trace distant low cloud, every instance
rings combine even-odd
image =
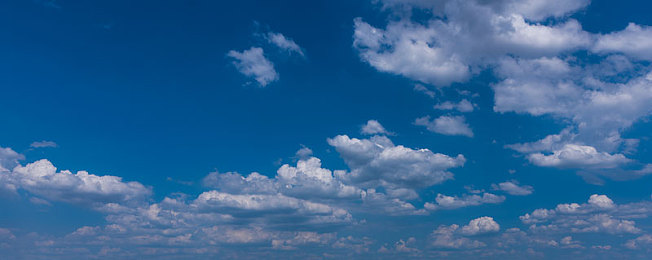
[[[58,146],[55,142],[51,141],[37,141],[30,144],[30,147],[35,148],[56,147]]]
[[[471,112],[474,110],[474,106],[471,102],[466,99],[464,99],[457,103],[456,103],[448,101],[443,102],[435,105],[434,108],[440,110],[456,110],[460,112]]]
[[[434,203],[426,202],[424,206],[427,209],[432,211],[436,210],[445,209],[455,209],[465,207],[473,206],[477,206],[483,204],[497,204],[501,203],[505,201],[505,196],[496,195],[491,193],[483,193],[483,196],[477,195],[466,195],[461,197],[442,195],[444,194],[438,194],[436,198]]]
[[[469,126],[466,122],[465,117],[461,116],[441,116],[431,121],[429,116],[425,117],[417,118],[415,121],[415,125],[421,126],[425,126],[429,131],[441,134],[448,135],[460,135],[469,137],[473,137],[473,133]]]
[[[238,70],[244,75],[254,79],[260,86],[264,87],[280,78],[274,67],[274,64],[264,56],[263,49],[258,47],[251,47],[250,49],[240,52],[232,50],[227,53],[227,56],[234,59],[233,63]]]
[[[506,181],[508,182],[504,182],[497,184],[492,184],[492,189],[503,191],[511,195],[520,196],[531,195],[534,190],[531,186],[523,185],[522,186],[516,181]]]

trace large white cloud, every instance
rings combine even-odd
[[[594,147],[598,153],[631,152],[636,151],[637,139],[621,137],[622,132],[652,113],[652,105],[648,102],[652,96],[651,76],[641,69],[647,66],[639,60],[650,60],[652,32],[649,27],[630,23],[625,30],[601,34],[593,34],[583,30],[581,24],[569,16],[588,6],[590,0],[554,1],[530,0],[526,1],[504,0],[495,1],[461,0],[427,1],[414,0],[408,1],[382,0],[383,9],[391,11],[389,22],[383,27],[373,26],[358,18],[354,20],[353,46],[359,51],[361,59],[380,71],[396,74],[424,83],[442,86],[465,81],[483,70],[490,69],[499,81],[493,85],[495,105],[494,110],[501,113],[514,112],[537,116],[550,115],[569,125],[564,136],[544,152],[553,152],[568,144]],[[435,132],[471,135],[470,129],[458,118],[447,116],[440,119],[457,123],[456,131],[449,131],[426,118],[418,119],[420,124]],[[455,108],[454,103],[444,102],[436,108]],[[586,51],[589,58],[576,54],[577,50]],[[421,9],[428,9],[424,17]],[[589,164],[587,168],[595,168],[595,164]],[[522,148],[529,146],[521,143]]]
[[[452,178],[453,174],[447,171],[448,169],[463,166],[466,160],[463,155],[452,157],[425,149],[412,149],[399,145],[395,145],[387,138],[383,136],[376,136],[366,139],[351,138],[345,135],[340,135],[327,140],[329,144],[334,147],[350,168],[351,172],[337,172],[336,175],[347,183],[354,183],[362,187],[375,188],[380,185],[391,189],[404,188],[411,189],[428,187]]]
[[[361,59],[380,71],[401,75],[425,83],[443,86],[456,82],[465,82],[479,68],[492,64],[499,58],[505,55],[513,55],[525,57],[537,57],[555,55],[568,51],[589,47],[592,42],[590,34],[582,30],[581,26],[576,20],[570,19],[550,25],[529,22],[525,19],[536,21],[552,16],[561,17],[586,5],[588,1],[559,1],[559,6],[533,0],[526,3],[521,1],[438,1],[426,2],[416,1],[400,2],[404,5],[432,8],[435,15],[426,23],[412,22],[407,14],[398,21],[390,21],[384,29],[375,28],[357,17],[354,21],[354,46],[360,53]],[[385,1],[386,7],[395,6],[399,2]]]
[[[5,177],[6,181],[18,188],[40,197],[46,200],[57,201],[94,206],[100,206],[106,203],[129,203],[133,202],[138,203],[142,201],[151,194],[151,190],[140,183],[136,182],[124,182],[121,177],[107,175],[103,176],[94,175],[84,171],[80,171],[74,174],[68,170],[61,171],[57,171],[53,164],[47,160],[43,159],[23,166],[17,166],[9,173]]]

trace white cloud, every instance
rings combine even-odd
[[[638,25],[630,22],[627,27],[622,31],[618,31],[603,35],[599,35],[595,44],[592,49],[592,51],[600,53],[623,53],[634,59],[652,60],[652,27]]]
[[[2,171],[6,171],[11,170],[18,165],[20,160],[24,160],[24,156],[23,155],[16,152],[10,148],[4,148],[0,147],[0,173],[2,173]]]
[[[462,197],[456,197],[440,194],[439,193],[435,199],[435,203],[431,203],[429,202],[425,203],[424,207],[429,210],[449,209],[453,209],[471,206],[477,206],[483,204],[495,204],[502,203],[506,197],[484,192],[482,196],[472,194],[474,195],[466,195]]]
[[[53,147],[57,147],[58,146],[55,142],[51,141],[47,141],[43,140],[45,141],[37,141],[30,144],[30,147],[35,148]]]
[[[316,225],[320,224],[343,223],[351,223],[352,217],[346,210],[332,207],[327,205],[289,197],[280,194],[268,195],[238,195],[214,191],[208,191],[199,195],[197,199],[193,201],[192,205],[196,207],[201,211],[216,211],[242,218],[252,217],[257,218],[263,218],[267,221],[272,222],[284,222],[289,221],[293,224],[297,224],[297,215],[307,220],[308,223]]]
[[[277,47],[283,50],[287,51],[291,53],[293,52],[298,54],[302,56],[304,56],[304,54],[302,48],[291,39],[287,38],[283,34],[279,33],[270,32],[266,35],[265,39],[266,38],[268,42],[273,44]]]
[[[632,161],[621,154],[616,154],[612,155],[604,152],[600,153],[594,147],[574,144],[566,144],[561,149],[553,151],[553,153],[549,155],[545,155],[541,153],[534,153],[529,155],[528,158],[530,162],[538,166],[564,168],[614,168]]]
[[[385,30],[376,28],[356,17],[354,21],[354,47],[359,50],[361,59],[380,71],[401,75],[410,78],[429,84],[442,85],[448,85],[454,82],[461,82],[467,80],[470,75],[470,69],[459,58],[438,46],[435,39],[436,32],[427,27],[407,22],[391,22]]]
[[[430,131],[446,135],[460,135],[469,137],[473,137],[473,133],[469,126],[466,122],[465,117],[461,116],[441,116],[431,121],[429,116],[418,118],[415,121],[415,125],[424,126]]]
[[[494,232],[498,232],[500,229],[500,225],[491,217],[484,216],[484,217],[477,218],[470,221],[468,225],[462,226],[461,233],[465,235],[474,235],[487,233]]]
[[[547,114],[567,120],[573,124],[558,135],[551,135],[537,143],[516,145],[511,148],[526,149],[522,152],[533,152],[527,146],[536,145],[540,150],[553,151],[568,143],[581,143],[609,153],[619,149],[629,150],[638,143],[636,139],[622,139],[620,133],[637,121],[650,115],[652,109],[647,101],[652,97],[652,76],[646,75],[631,78],[622,83],[610,83],[599,80],[590,69],[572,65],[558,58],[547,59],[519,60],[509,58],[503,60],[497,69],[498,75],[506,79],[493,86],[495,93],[495,111],[525,113],[537,116]],[[609,71],[620,66],[618,61],[607,60],[604,66],[609,67]]]
[[[306,147],[302,147],[302,148],[298,150],[295,154],[295,157],[299,159],[307,159],[313,155],[313,151],[310,148]]]
[[[43,199],[57,201],[94,206],[99,206],[106,203],[121,203],[138,202],[152,194],[150,189],[137,182],[123,182],[121,177],[107,175],[103,176],[94,175],[84,171],[80,171],[75,174],[67,170],[59,171],[47,160],[43,159],[23,166],[17,166],[8,176],[8,180],[17,187],[39,196]]]
[[[362,127],[361,132],[363,134],[369,135],[380,134],[391,134],[376,120],[368,120],[368,122]]]
[[[264,87],[274,81],[278,80],[279,76],[275,70],[273,63],[264,56],[263,49],[258,47],[251,47],[250,49],[239,52],[232,50],[227,53],[227,56],[236,60],[232,62],[240,72],[245,76],[254,78],[260,86]]]
[[[448,169],[463,166],[465,159],[463,155],[452,157],[425,149],[412,149],[400,145],[396,146],[385,136],[376,136],[366,139],[350,138],[343,134],[327,140],[329,144],[334,147],[352,171],[348,172],[335,172],[338,177],[348,183],[354,183],[362,187],[374,188],[381,186],[394,189],[399,188],[406,188],[411,189],[428,187],[452,178],[453,174],[447,171]]]
[[[519,186],[519,183],[516,181],[506,181],[508,182],[504,182],[497,184],[492,184],[492,188],[496,190],[500,190],[506,192],[511,195],[520,196],[531,195],[534,190],[531,186],[525,185]]]
[[[432,246],[440,248],[466,249],[470,249],[484,247],[487,245],[482,242],[476,240],[472,240],[464,237],[457,237],[454,232],[458,230],[459,226],[454,224],[450,226],[441,226],[433,232],[431,236],[432,240]]]
[[[616,205],[608,196],[595,194],[590,196],[588,203],[580,204],[576,203],[560,204],[554,209],[537,209],[530,214],[526,214],[520,217],[521,221],[526,224],[532,224],[529,229],[535,232],[563,232],[584,233],[588,232],[593,233],[622,234],[637,234],[642,232],[631,219],[644,217],[652,212],[652,206],[649,202],[643,203],[635,203]]]
[[[473,104],[466,99],[462,99],[459,103],[455,103],[448,101],[446,101],[442,103],[437,104],[433,107],[436,109],[443,110],[456,110],[460,112],[471,112],[475,109],[474,108]]]
[[[354,46],[360,53],[361,59],[380,71],[401,75],[411,79],[434,85],[444,86],[456,82],[464,82],[473,74],[507,54],[525,57],[536,57],[556,55],[567,51],[589,47],[591,43],[591,35],[583,30],[577,20],[569,19],[550,25],[527,22],[542,20],[547,17],[560,17],[586,6],[589,1],[555,1],[561,4],[552,5],[544,1],[532,0],[527,2],[519,1],[440,1],[434,2],[410,1],[398,3],[393,1],[384,1],[386,7],[408,6],[412,5],[423,8],[432,8],[433,17],[428,21],[420,23],[412,22],[409,15],[398,15],[403,19],[389,22],[385,29],[376,28],[358,18],[354,19]]]

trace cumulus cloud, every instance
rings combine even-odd
[[[449,226],[441,225],[431,234],[431,245],[440,248],[465,249],[471,249],[483,247],[487,245],[480,241],[470,239],[462,236],[470,236],[489,233],[498,232],[500,228],[499,224],[492,219],[494,218],[485,216],[471,220],[468,225],[461,228],[456,223]]]
[[[380,71],[400,75],[422,83],[443,86],[466,81],[474,75],[489,68],[499,81],[492,85],[494,92],[494,111],[503,113],[512,112],[537,116],[550,115],[564,123],[569,123],[566,134],[545,152],[553,152],[568,144],[594,147],[599,154],[605,152],[620,157],[616,152],[632,153],[639,140],[621,138],[622,132],[652,113],[652,108],[648,101],[652,96],[651,77],[643,69],[647,66],[640,61],[650,61],[651,27],[631,23],[624,30],[601,34],[593,34],[583,30],[581,24],[570,16],[588,6],[590,0],[554,1],[529,0],[525,1],[504,0],[496,1],[461,0],[428,1],[414,0],[408,1],[380,0],[385,11],[389,10],[393,18],[384,26],[374,26],[358,18],[354,19],[353,45],[358,50],[361,60]],[[439,119],[457,123],[454,133],[470,136],[472,132],[466,125],[450,116]],[[419,123],[436,132],[446,132],[441,128],[436,131],[436,121],[420,117]],[[437,105],[437,109],[454,109],[460,105],[447,101]],[[593,59],[577,56],[573,52],[584,49]],[[421,12],[427,8],[426,15],[417,22],[412,14]],[[595,169],[595,163],[581,169]]]
[[[290,222],[294,225],[299,224],[298,219],[304,219],[307,223],[312,224],[348,223],[352,221],[352,217],[346,210],[332,207],[324,204],[307,201],[285,196],[280,194],[268,195],[237,195],[215,191],[208,191],[199,195],[192,205],[197,207],[201,211],[215,211],[228,214],[240,218],[245,218],[252,217],[262,219],[268,222]]]
[[[477,218],[470,221],[468,225],[462,226],[461,233],[465,235],[474,235],[487,233],[494,232],[498,232],[500,229],[500,225],[491,217],[484,216],[484,217]]]
[[[17,187],[39,196],[46,200],[59,201],[78,204],[97,206],[107,203],[126,203],[143,200],[151,194],[151,190],[138,182],[124,182],[121,177],[107,175],[103,176],[94,175],[84,171],[80,171],[74,174],[68,170],[61,171],[57,171],[53,164],[47,160],[43,159],[23,166],[17,166],[8,176],[8,180]]]
[[[258,47],[251,47],[250,49],[240,52],[232,50],[227,53],[227,56],[234,59],[233,64],[243,75],[253,78],[260,86],[265,87],[270,83],[279,79],[279,77],[274,67],[273,63],[264,56],[263,49]]]
[[[283,34],[279,33],[270,32],[268,33],[267,33],[265,38],[266,38],[268,42],[274,45],[280,49],[284,50],[290,53],[295,53],[304,56],[304,54],[302,48],[291,39],[287,38]]]
[[[454,82],[466,81],[470,75],[470,69],[457,57],[434,45],[436,32],[426,27],[406,22],[391,23],[385,30],[373,27],[357,17],[354,21],[354,46],[360,53],[361,59],[380,71],[401,75],[410,78],[426,83],[438,85],[448,85]]]
[[[609,198],[605,195],[599,195],[595,194],[591,195],[587,203],[580,204],[576,203],[558,204],[556,208],[552,209],[538,209],[520,217],[521,221],[526,224],[531,224],[530,229],[537,232],[564,232],[568,231],[576,233],[584,233],[588,232],[593,233],[622,234],[636,234],[641,233],[641,229],[637,227],[635,221],[630,219],[639,218],[642,214],[646,215],[652,212],[652,205],[648,202],[617,205]]]
[[[525,185],[521,185],[516,181],[507,181],[500,183],[496,184],[492,184],[492,188],[496,190],[500,190],[506,192],[511,195],[520,196],[531,195],[534,190],[531,186]]]
[[[353,183],[362,187],[375,188],[380,185],[390,189],[406,188],[411,189],[428,187],[452,178],[453,174],[446,170],[463,166],[466,160],[462,154],[455,157],[433,152],[427,149],[412,149],[399,145],[395,145],[385,136],[376,136],[366,139],[351,138],[345,135],[340,135],[327,140],[329,144],[334,147],[352,171],[348,172],[336,172],[337,176],[348,183]]]
[[[630,22],[624,30],[598,36],[597,42],[595,44],[592,49],[594,52],[603,53],[623,53],[634,59],[652,60],[652,27],[648,26],[641,26]]]
[[[469,137],[473,137],[473,133],[466,121],[465,117],[461,116],[441,116],[431,121],[429,116],[418,118],[415,121],[415,125],[421,126],[425,126],[429,131],[441,134],[448,135],[460,135]]]
[[[559,1],[560,5],[551,5],[542,1],[439,1],[434,2],[422,1],[384,1],[385,7],[408,6],[431,9],[434,16],[425,23],[412,22],[407,14],[402,20],[389,22],[385,29],[376,28],[357,17],[354,21],[354,47],[359,51],[361,59],[380,71],[401,75],[411,79],[434,85],[444,86],[456,82],[465,82],[473,73],[473,68],[479,68],[492,63],[501,56],[512,55],[530,57],[555,55],[566,51],[588,47],[591,43],[591,37],[576,20],[570,19],[551,25],[527,22],[542,20],[547,17],[562,17],[585,6],[589,1]]]
[[[530,162],[538,166],[564,168],[614,168],[631,161],[621,154],[609,154],[604,152],[600,153],[594,147],[581,145],[570,144],[566,144],[563,148],[556,150],[551,155],[545,155],[541,153],[534,153],[529,155],[528,158]]]
[[[361,132],[363,134],[369,135],[380,134],[389,134],[389,132],[376,120],[368,120],[368,122],[362,127]]]

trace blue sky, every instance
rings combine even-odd
[[[371,259],[386,258],[503,259],[614,258],[645,259],[652,249],[651,157],[652,69],[652,5],[639,1],[540,0],[458,1],[385,0],[371,1],[115,1],[11,0],[0,3],[0,86],[2,90],[0,140],[0,235],[0,252],[13,259],[164,258],[332,258]]]

